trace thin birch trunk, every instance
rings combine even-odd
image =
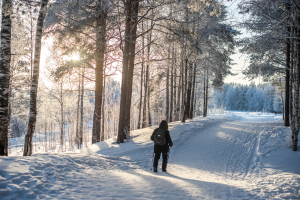
[[[81,88],[80,103],[81,104],[80,107],[80,126],[79,137],[79,141],[80,147],[82,146],[83,142],[83,104],[84,88],[84,77],[85,71],[84,67],[82,67],[82,71],[81,84]]]
[[[104,138],[105,128],[105,100],[106,96],[105,98],[106,94],[105,96],[106,88],[106,75],[104,75],[103,92],[103,97],[102,112],[102,126],[101,137],[101,141],[102,141],[106,140],[104,139],[105,137]]]
[[[144,96],[143,111],[143,115],[142,128],[146,128],[147,126],[147,121],[146,117],[147,118],[146,114],[147,104],[146,105],[147,101],[147,97],[148,93],[147,91],[148,85],[148,75],[149,67],[147,64],[146,68],[145,79],[145,88],[144,86],[145,90],[144,88],[145,93]]]
[[[81,86],[80,87],[81,83],[81,80],[80,71],[79,74],[78,81],[79,79],[78,86],[78,98],[77,105],[76,126],[76,142],[78,149],[80,149],[79,128],[79,124],[80,114],[79,116],[80,108],[80,94],[81,88],[80,90]]]
[[[35,45],[35,49],[34,54],[35,52],[34,63],[34,69],[30,94],[30,106],[29,117],[28,128],[27,133],[25,137],[24,150],[23,156],[30,156],[32,153],[32,140],[36,124],[37,107],[36,102],[37,104],[37,95],[38,85],[39,73],[40,61],[41,49],[42,31],[43,27],[44,19],[46,15],[46,7],[48,3],[48,0],[42,0],[38,18],[37,23],[36,36]]]
[[[61,110],[60,108],[61,118],[60,137],[60,143],[62,151],[63,151],[64,141],[64,106],[63,101],[64,103],[63,98],[62,87],[62,83],[61,81],[60,97],[60,102]]]
[[[138,128],[139,130],[142,126],[141,116],[142,106],[142,99],[143,95],[142,97],[143,91],[143,84],[144,68],[144,58],[145,54],[144,49],[145,48],[144,41],[144,35],[142,38],[142,59],[141,70],[141,74],[140,91],[140,96],[139,113],[138,124]],[[143,24],[144,24],[142,21],[142,32],[144,32],[144,29]],[[143,112],[143,117],[144,115],[144,114]],[[146,97],[146,92],[145,95]],[[144,111],[144,109],[142,110]]]
[[[12,24],[11,20],[12,4],[11,0],[2,0],[2,13],[1,36],[1,43],[0,72],[1,76],[0,83],[0,156],[8,156],[8,145],[9,123],[9,119],[8,115],[9,109],[9,95],[10,75],[11,50],[11,24]]]

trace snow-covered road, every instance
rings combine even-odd
[[[175,138],[174,145],[171,150],[167,174],[160,171],[156,174],[150,170],[153,150],[149,144],[140,145],[135,151],[131,150],[125,155],[117,156],[113,153],[117,149],[111,148],[90,155],[78,154],[42,155],[38,154],[31,157],[16,157],[0,158],[0,199],[42,199],[46,198],[67,199],[277,199],[300,199],[300,152],[294,152],[286,146],[288,139],[288,128],[284,127],[282,121],[266,121],[262,122],[234,120],[220,117],[211,117],[206,119],[198,118],[185,124],[191,128],[171,129],[170,133]]]

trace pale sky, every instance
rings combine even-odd
[[[249,64],[249,56],[238,53],[238,49],[236,49],[236,54],[235,54],[230,57],[234,60],[233,62],[237,64],[230,67],[232,67],[232,71],[233,73],[237,73],[239,75],[233,76],[229,76],[223,81],[226,83],[234,82],[237,83],[245,84],[249,84],[253,81],[246,80],[244,75],[242,75],[243,70],[245,70]],[[241,0],[234,0],[229,2],[228,0],[223,0],[225,4],[228,8],[228,14],[230,23],[237,23],[242,21],[244,17],[244,16],[239,14],[237,6],[240,1],[243,1]],[[242,38],[246,36],[246,35],[249,36],[250,35],[244,32],[246,31],[242,31],[242,34],[237,37]],[[262,81],[258,78],[254,80],[256,84],[258,84]]]

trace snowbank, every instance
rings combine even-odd
[[[0,199],[129,199],[252,199],[300,199],[300,151],[294,152],[286,145],[290,137],[290,128],[284,126],[279,116],[270,115],[259,113],[229,112],[222,115],[211,115],[205,118],[199,117],[185,123],[173,122],[169,124],[171,136],[174,142],[169,161],[167,173],[161,172],[160,165],[158,173],[153,173],[150,169],[152,165],[153,142],[149,139],[155,127],[137,130],[131,132],[132,139],[128,143],[119,144],[115,143],[116,137],[90,146],[81,150],[83,154],[77,153],[66,153],[54,154],[50,153],[38,154],[28,157],[9,156],[0,158]]]
[[[224,113],[228,118],[241,121],[255,121],[259,122],[266,121],[277,121],[282,120],[282,114],[278,114],[276,115],[273,113],[255,112],[243,112],[229,111],[225,111]]]
[[[114,156],[121,156],[125,155],[129,153],[133,153],[139,150],[153,148],[153,141],[149,140],[153,132],[159,126],[152,126],[154,127],[143,128],[145,129],[134,130],[130,132],[131,136],[131,141],[120,144],[116,143],[117,138],[112,138],[108,140],[97,143],[81,149],[81,153],[86,155],[97,154],[107,155]],[[179,121],[173,122],[168,124],[171,137],[173,141],[177,141],[182,133],[183,134],[194,127],[193,121],[187,120],[184,124]]]

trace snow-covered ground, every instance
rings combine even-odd
[[[30,157],[22,157],[12,156],[0,158],[0,199],[138,199],[300,199],[300,151],[294,152],[289,148],[290,142],[290,127],[283,127],[282,115],[264,113],[227,112],[223,115],[212,115],[206,118],[196,118],[185,123],[175,122],[169,124],[171,136],[175,145],[171,149],[170,157],[166,174],[159,169],[157,174],[151,171],[153,148],[153,144],[149,139],[155,127],[131,131],[132,141],[120,145],[115,143],[115,138],[82,149],[81,153],[35,154]]]

